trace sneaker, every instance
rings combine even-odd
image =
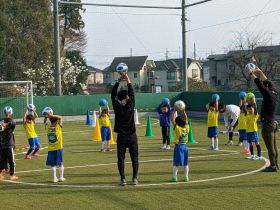
[[[137,178],[133,178],[132,181],[132,185],[137,185],[138,183],[138,179]]]
[[[217,151],[219,151],[219,149],[220,148],[216,147],[212,150]]]
[[[189,182],[189,177],[187,175],[184,179],[184,182]]]
[[[249,155],[251,156],[246,157],[246,159],[251,159],[252,160],[256,157],[253,155]]]
[[[166,145],[164,145],[159,149],[166,150],[167,146],[166,148]]]
[[[53,183],[57,183],[59,181],[56,177],[53,179]]]
[[[244,144],[241,142],[237,142],[239,143],[235,146],[242,146]]]
[[[214,148],[215,147],[211,146],[210,145],[209,150],[214,150]]]
[[[106,152],[111,152],[112,151],[109,147],[108,149],[107,147]]]
[[[101,149],[101,152],[105,152],[105,149]]]
[[[177,177],[172,177],[171,182],[177,182]]]
[[[229,146],[232,145],[233,145],[233,141],[229,140],[225,145]]]
[[[127,184],[125,179],[121,179],[120,181],[120,185],[123,186],[125,186]]]
[[[32,159],[30,155],[26,155],[24,159],[28,159],[28,160]]]
[[[0,173],[0,180],[3,180],[4,179],[4,175]]]
[[[10,180],[16,180],[20,177],[15,176],[17,175],[12,175],[11,177],[10,175]]]
[[[167,145],[166,148],[166,150],[170,150],[171,149],[170,145]]]
[[[61,177],[60,179],[59,177],[59,182],[63,182],[67,180],[63,177]]]
[[[40,155],[38,154],[32,154],[32,157],[40,157]]]
[[[242,149],[241,152],[243,154],[249,154],[250,153],[249,150],[245,149]]]
[[[276,167],[268,166],[270,167],[266,167],[266,168],[261,171],[263,172],[277,172],[277,168]]]
[[[260,156],[255,156],[255,160],[261,160],[264,159]]]

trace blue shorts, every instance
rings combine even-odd
[[[249,143],[253,142],[257,143],[255,142],[259,142],[258,132],[257,134],[257,132],[250,132],[248,133],[247,134],[247,140]]]
[[[247,140],[247,134],[246,130],[239,130],[239,141],[242,141],[240,142],[245,141]]]
[[[102,126],[101,129],[101,133],[102,141],[109,141],[111,138],[111,134],[110,127],[108,127]]]
[[[173,165],[176,166],[184,166],[188,165],[188,148],[187,144],[176,144],[174,150],[173,161]]]
[[[58,149],[60,150],[48,151],[47,159],[46,164],[46,165],[51,166],[55,166],[60,165],[58,166],[62,165],[63,161],[63,149]]]
[[[218,135],[218,127],[214,126],[216,127],[208,127],[208,137],[211,138],[216,138]]]
[[[29,144],[30,148],[34,148],[39,147],[41,146],[40,139],[37,137],[33,138],[28,139]]]

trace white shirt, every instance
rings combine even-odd
[[[224,117],[225,125],[227,128],[229,125],[229,119],[232,119],[231,125],[234,126],[234,125],[237,121],[240,115],[240,107],[239,107],[235,105],[226,105],[225,112],[223,113]]]

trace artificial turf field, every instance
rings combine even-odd
[[[113,152],[100,153],[100,142],[92,142],[92,129],[83,122],[65,122],[63,127],[64,149],[65,182],[53,184],[49,168],[45,164],[47,149],[40,150],[41,157],[30,160],[24,160],[21,148],[28,147],[21,124],[15,130],[17,146],[16,163],[16,173],[20,178],[18,183],[0,182],[1,209],[280,209],[280,173],[274,173],[252,172],[265,165],[265,160],[259,161],[248,160],[238,152],[242,148],[235,146],[224,146],[226,135],[219,135],[220,151],[208,151],[208,141],[206,137],[207,128],[204,120],[192,119],[194,134],[197,144],[189,145],[190,183],[173,183],[169,182],[172,175],[172,159],[173,151],[160,151],[161,142],[160,128],[155,119],[153,125],[154,138],[145,138],[146,119],[141,119],[141,125],[137,125],[137,130],[139,145],[139,158],[140,162],[139,175],[139,186],[129,186],[122,187],[118,186],[119,178],[116,162],[116,145],[112,146]],[[36,124],[37,133],[41,139],[44,147],[46,147],[46,135],[42,124]],[[129,185],[132,173],[130,162],[126,166],[127,181]],[[179,169],[178,181],[182,180],[183,171]],[[262,151],[266,150],[261,139],[262,145]],[[263,156],[267,158],[267,153],[263,151]],[[130,161],[128,152],[126,161]],[[234,137],[236,144],[238,137]],[[239,175],[250,172],[242,176]]]

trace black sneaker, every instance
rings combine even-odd
[[[120,185],[123,186],[127,185],[126,184],[126,180],[125,179],[121,179],[120,181]]]
[[[137,178],[133,178],[132,181],[132,185],[137,185],[138,183],[138,182]]]
[[[268,166],[270,167],[266,167],[266,168],[261,171],[263,172],[277,172],[277,168],[275,167]]]

